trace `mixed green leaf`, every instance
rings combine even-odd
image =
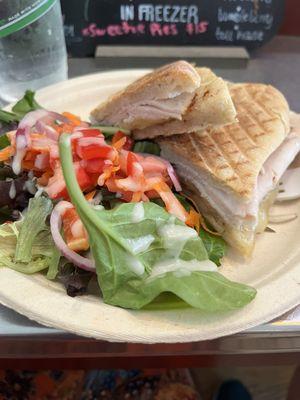
[[[185,271],[184,266],[192,261],[198,263],[202,262],[209,263],[207,252],[201,239],[197,234],[187,238],[179,252],[174,258],[174,262],[179,263],[180,276],[171,271],[155,276],[156,265],[162,260],[170,260],[170,251],[178,252],[177,243],[171,240],[166,244],[160,232],[160,228],[172,223],[185,229],[189,229],[180,221],[174,218],[159,206],[151,202],[143,204],[143,218],[137,222],[133,219],[135,203],[124,203],[111,210],[96,210],[86,201],[78,185],[73,166],[69,135],[62,135],[60,141],[60,156],[62,163],[64,177],[70,197],[89,235],[90,247],[95,261],[99,285],[103,294],[103,298],[106,303],[132,309],[139,309],[150,303],[164,292],[171,292],[188,304],[208,312],[232,310],[244,306],[254,298],[256,293],[255,289],[242,284],[230,281],[218,272],[204,271]],[[151,244],[137,251],[141,239],[151,238]]]
[[[50,229],[45,223],[45,220],[51,211],[52,207],[52,201],[46,198],[41,197],[31,199],[29,205],[28,211],[21,220],[11,223],[5,223],[0,226],[0,266],[4,267],[8,267],[17,271],[28,274],[32,274],[50,267],[52,271],[57,267],[60,255],[53,241]]]
[[[0,134],[6,132],[10,130],[16,129],[18,123],[28,112],[33,111],[42,107],[36,102],[35,98],[35,94],[32,90],[27,90],[24,95],[22,99],[21,99],[12,107],[12,111],[10,112],[4,110],[0,110]]]
[[[156,143],[152,141],[139,141],[135,142],[133,149],[134,152],[139,153],[151,154],[154,155],[159,156],[161,151],[160,146]]]

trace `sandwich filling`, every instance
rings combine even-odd
[[[236,195],[226,187],[212,182],[205,174],[200,171],[195,169],[185,161],[177,158],[176,163],[178,173],[182,177],[188,177],[188,180],[202,196],[226,223],[239,229],[253,231],[257,228],[260,205],[270,192],[274,190],[283,174],[300,150],[300,137],[293,131],[269,157],[264,163],[258,176],[256,186],[250,199],[243,198]]]

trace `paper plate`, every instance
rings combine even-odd
[[[209,315],[194,309],[163,311],[131,311],[107,305],[98,297],[90,295],[74,298],[68,297],[60,284],[48,280],[42,275],[27,276],[5,268],[0,268],[0,302],[22,314],[42,324],[72,332],[81,335],[112,341],[152,343],[170,342],[188,342],[215,338],[235,333],[268,321],[282,314],[300,303],[300,217],[289,222],[269,225],[277,232],[266,232],[258,236],[252,260],[246,262],[229,255],[225,260],[220,270],[226,277],[255,287],[258,292],[254,301],[243,309],[234,312]],[[57,111],[70,111],[87,119],[90,110],[112,93],[144,74],[148,70],[127,70],[114,72],[94,74],[74,79],[40,90],[37,95],[37,99],[44,107]],[[300,214],[300,201],[295,201],[274,206],[271,214]]]

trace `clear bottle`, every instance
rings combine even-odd
[[[41,87],[67,79],[67,55],[63,28],[63,24],[60,4],[59,0],[0,0],[0,102],[5,103],[12,102],[21,97],[26,89],[36,90]]]

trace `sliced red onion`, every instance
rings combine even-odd
[[[40,120],[36,122],[35,127],[38,132],[43,133],[49,138],[52,140],[57,141],[58,141],[59,135],[57,131],[52,127],[46,124],[44,121]]]
[[[50,227],[52,236],[57,248],[61,251],[62,255],[75,265],[84,270],[95,272],[96,270],[94,260],[89,259],[78,254],[72,250],[68,248],[68,247],[61,235],[60,231],[62,223],[61,214],[59,210],[61,209],[60,203],[58,203],[53,210],[51,214],[50,221]]]
[[[182,188],[177,176],[177,175],[171,163],[167,162],[168,163],[167,167],[167,171],[172,182],[176,191],[178,192],[182,191]]]
[[[178,192],[182,191],[182,188],[176,173],[173,167],[170,162],[159,156],[147,153],[137,153],[145,157],[152,157],[157,159],[164,163],[166,166],[168,174],[173,184],[176,191]]]
[[[12,168],[13,172],[17,175],[21,172],[22,166],[22,161],[26,153],[28,145],[28,128],[18,128],[16,132],[16,138],[15,136],[16,146],[16,150],[12,163]]]
[[[31,128],[35,125],[38,120],[47,116],[49,116],[50,112],[46,110],[42,109],[38,109],[38,110],[33,111],[26,114],[20,122],[18,126],[18,129],[27,128]]]

